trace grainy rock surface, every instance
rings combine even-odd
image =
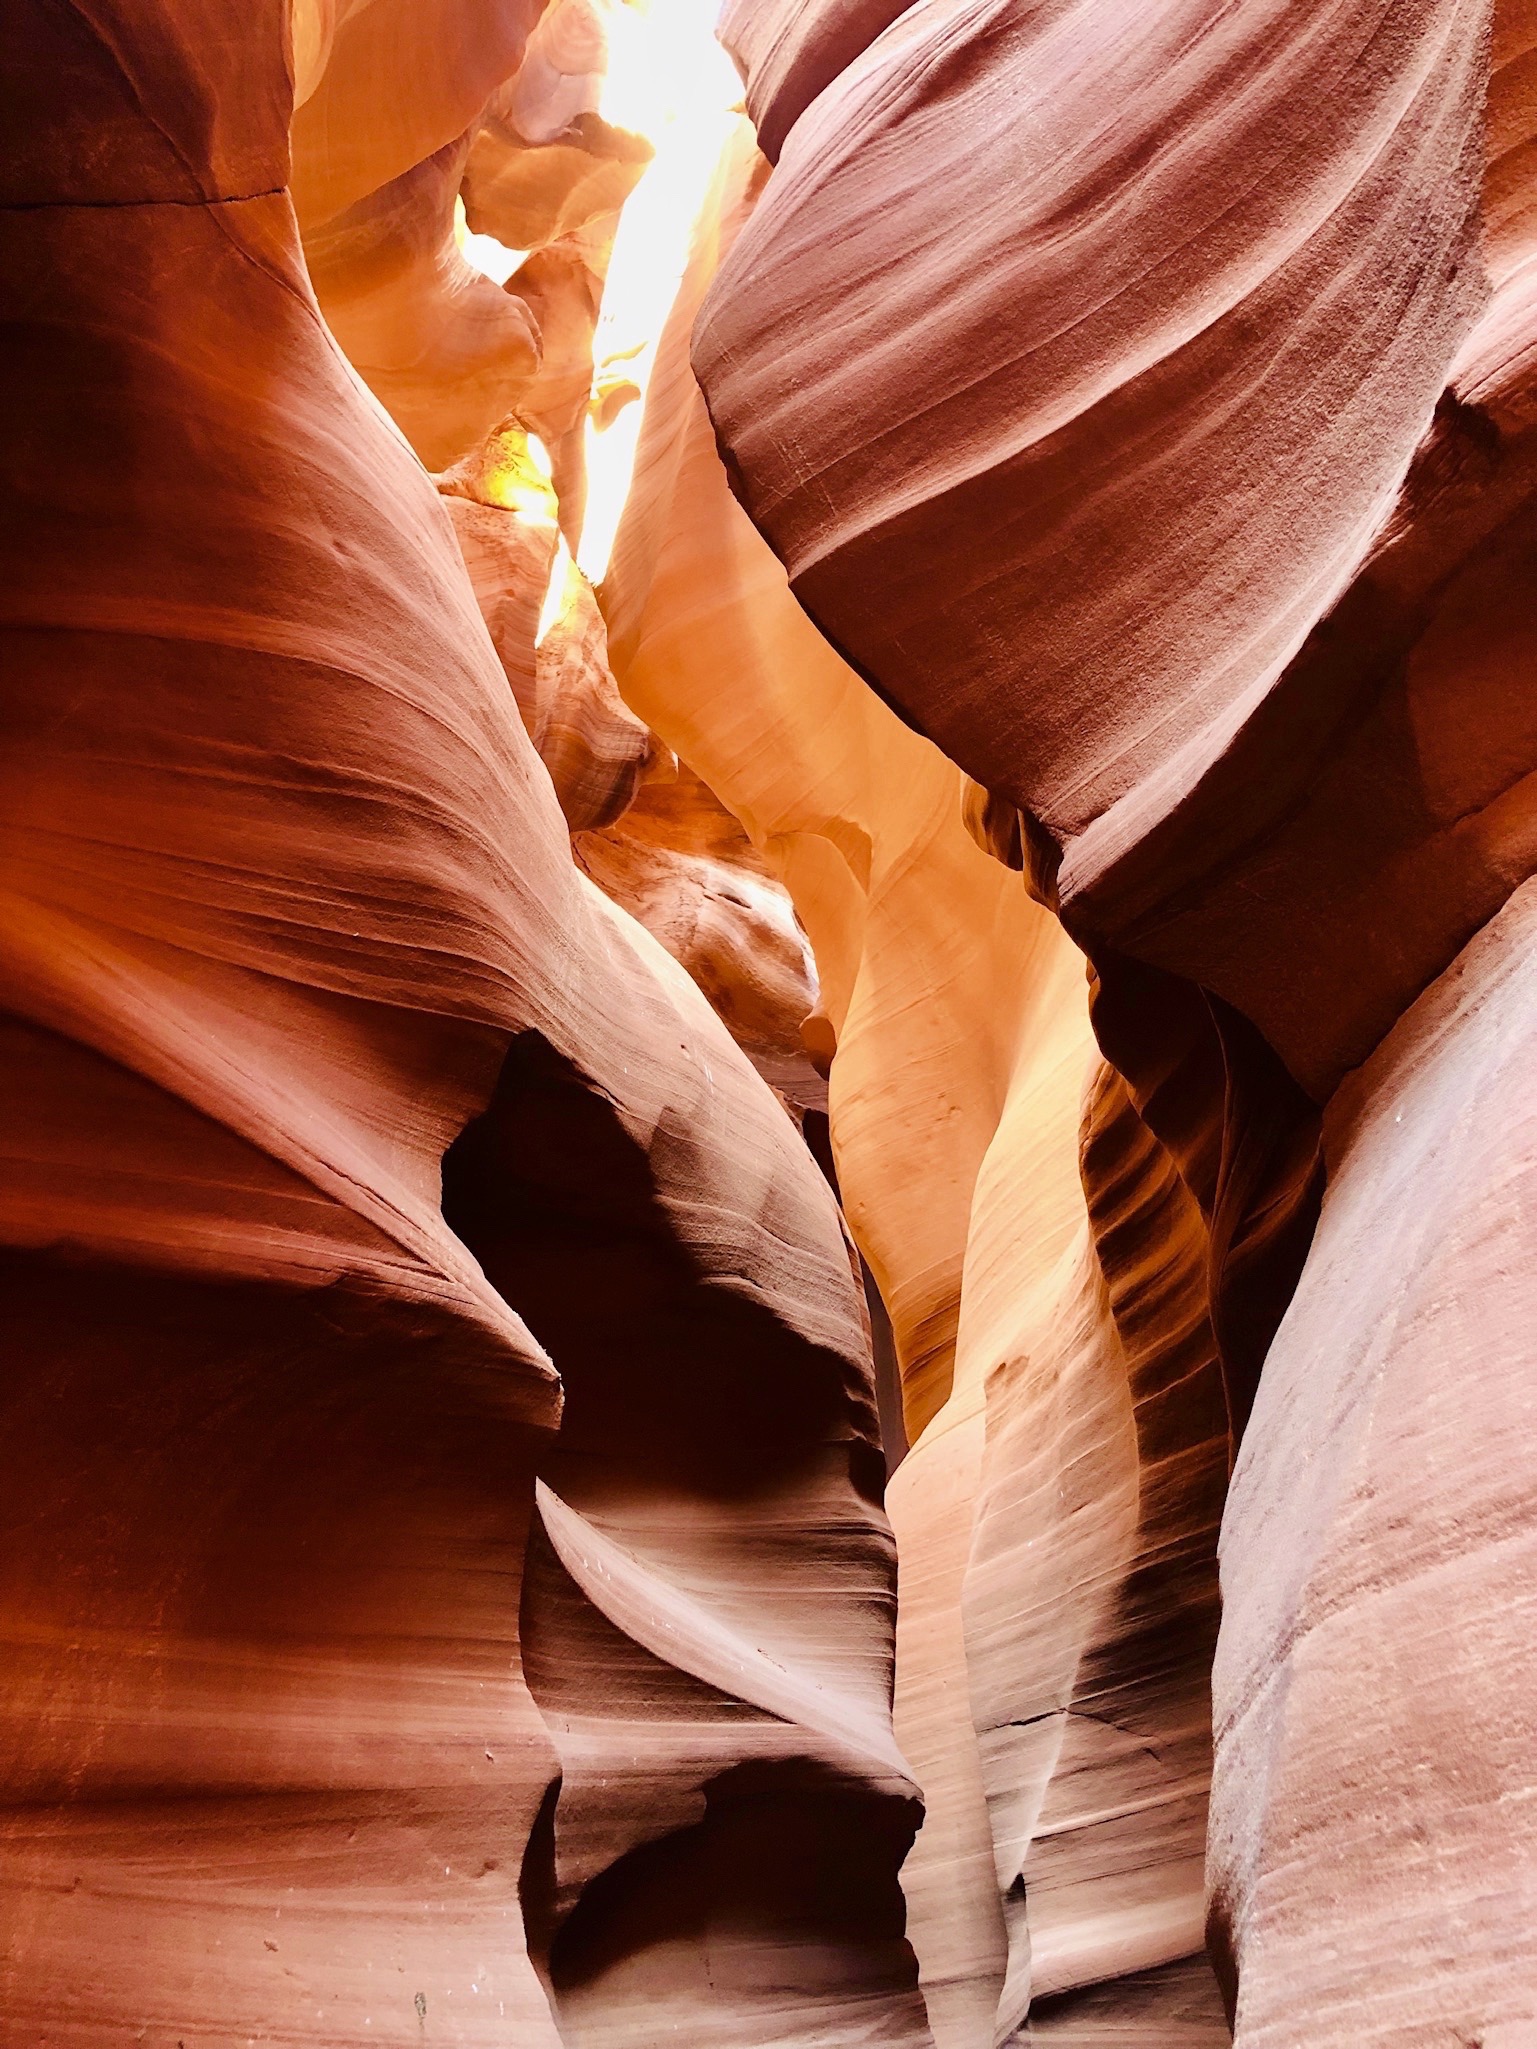
[[[1257,2044],[1293,2042],[1300,2010],[1316,2043],[1521,2042],[1537,2028],[1531,1930],[1537,1923],[1537,1821],[1531,1789],[1537,1727],[1529,1678],[1537,1575],[1531,1448],[1537,1408],[1525,1277],[1537,1235],[1537,885],[1528,882],[1411,1008],[1365,1066],[1337,1093],[1326,1123],[1331,1178],[1310,1260],[1267,1363],[1250,1433],[1234,1475],[1222,1539],[1225,1624],[1214,1679],[1219,1750],[1211,1852],[1215,1929],[1237,1996],[1239,2039]]]

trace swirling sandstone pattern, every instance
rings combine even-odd
[[[1071,1577],[1091,1588],[1156,1499],[1192,1558],[1205,1556],[1221,1496],[1210,1373],[1220,1359],[1230,1431],[1245,1434],[1226,1519],[1212,1935],[1242,2042],[1518,2040],[1537,2014],[1521,1778],[1530,1774],[1529,1671],[1511,1618],[1529,1606],[1531,1498],[1513,1477],[1532,1440],[1513,1359],[1529,1296],[1528,1081],[1517,1080],[1533,999],[1516,963],[1537,842],[1532,605],[1532,29],[1521,8],[1459,5],[1219,8],[1198,0],[1137,18],[1103,0],[1027,9],[921,3],[905,12],[728,7],[724,27],[777,167],[704,305],[693,351],[735,487],[813,618],[883,694],[978,779],[967,820],[1062,917],[1095,965],[1095,1034],[1116,1070],[1094,1092],[1081,1164],[1099,1262],[1080,1282],[1077,1349],[1052,1353],[1080,1450],[1081,1535],[1042,1572],[1027,1628],[1070,1654],[1055,1613]],[[1097,1723],[1046,1684],[1039,1707],[990,1683],[972,1619],[971,1702],[984,1743],[1012,1748],[991,1835],[1022,1887],[1009,1913],[1037,1943],[1032,2039],[1183,2041],[1196,2020],[1175,1969],[1119,1947],[1120,1991],[1062,2002],[1056,1913],[1077,1884],[1130,1933],[1153,1856],[1116,1859],[1111,1831],[1064,1855],[1051,1802],[1072,1797],[1072,1749],[1119,1743],[1159,1703],[1146,1757],[1195,1794],[1200,1664],[1215,1619],[1208,1579],[1192,1577],[1184,1664],[1138,1680]],[[1050,1497],[1050,1431],[1010,1438],[1002,1402],[974,1497],[970,1600]],[[1457,1401],[1497,1432],[1465,1526],[1414,1484]],[[1105,1288],[1126,1360],[1146,1491],[1127,1490],[1129,1432],[1089,1304]],[[1053,1717],[1069,1724],[1057,1792],[1032,1812]],[[1015,2025],[1030,1988],[1013,1926],[1000,2029]],[[1181,1897],[1173,1866],[1145,1895],[1144,1932]],[[1463,1285],[1421,1237],[1432,1217],[1463,1256]],[[1455,1397],[1428,1326],[1438,1315],[1465,1372]],[[1114,1646],[1137,1615],[1132,1596],[1094,1625]],[[1185,1384],[1176,1420],[1154,1391]]]
[[[634,917],[685,967],[744,1051],[790,1106],[825,1108],[825,1085],[805,1051],[801,1028],[818,1001],[815,965],[788,898],[733,816],[622,701],[608,663],[606,628],[595,593],[565,552],[557,556],[558,495],[533,464],[527,434],[509,423],[438,480],[476,596],[528,734],[555,788],[580,870]]]
[[[573,868],[563,816],[476,606],[444,501],[350,370],[316,310],[286,189],[290,84],[282,8],[26,9],[7,57],[6,273],[27,284],[5,342],[6,447],[3,1178],[6,1491],[0,1510],[0,2041],[507,2042],[636,2040],[659,1959],[671,1984],[670,2039],[924,2041],[895,1878],[916,1813],[887,1718],[892,1576],[861,1303],[831,1197],[786,1118],[685,975]],[[797,1873],[829,1840],[843,1844],[837,1882],[808,1895]],[[765,1985],[803,1988],[773,2036],[759,2025]],[[647,1754],[642,1794],[604,1759]]]
[[[1111,0],[727,0],[750,122],[701,99],[697,134],[605,72],[638,26],[618,0],[27,1],[0,57],[6,390],[5,745],[0,751],[0,1285],[14,1358],[0,1400],[0,2045],[515,2043],[534,2049],[968,2049],[1524,2043],[1537,2027],[1530,1372],[1537,705],[1537,31],[1522,0],[1181,0],[1140,15]],[[593,358],[657,213],[730,130],[664,335]],[[606,491],[621,416],[640,450],[608,572]],[[681,10],[652,49],[687,58]]]
[[[574,534],[583,496],[581,428],[592,379],[591,337],[618,209],[651,154],[649,145],[585,112],[602,81],[603,38],[570,34],[572,19],[593,13],[584,0],[564,0],[542,17],[531,0],[446,0],[437,7],[413,8],[375,0],[328,25],[314,0],[302,0],[294,24],[302,98],[292,129],[293,189],[309,272],[327,321],[349,357],[431,469],[458,464],[512,411],[549,444]],[[462,195],[469,228],[501,240],[516,271],[500,285],[478,272],[460,254],[455,205]]]
[[[924,1789],[928,1819],[903,1876],[935,2041],[957,2049],[1014,2033],[1029,1997],[1032,1943],[1062,2041],[1096,2023],[1090,1986],[1136,1974],[1099,2006],[1100,2025],[1185,2025],[1192,2041],[1223,2037],[1215,1984],[1200,1952],[1216,1524],[1226,1463],[1226,1416],[1204,1304],[1204,1229],[1165,1155],[1110,1078],[1094,1085],[1080,1177],[1080,1136],[1093,1064],[1083,960],[1015,875],[983,857],[962,823],[962,778],[865,690],[794,606],[782,572],[733,504],[683,352],[694,307],[761,179],[746,143],[727,165],[652,382],[635,492],[603,592],[615,668],[629,701],[734,807],[787,884],[815,945],[831,1058],[831,1123],[843,1200],[891,1310],[914,1446],[887,1492],[902,1556],[897,1733]]]
[[[1135,28],[1104,0],[1032,10],[931,3],[910,12],[805,113],[701,323],[695,358],[751,510],[788,566],[796,593],[842,648],[970,771],[1030,810],[1058,841],[1075,880],[1087,830],[1133,793],[1142,835],[1218,753],[1359,563],[1392,498],[1483,288],[1471,236],[1476,196],[1482,9],[1453,1],[1228,11],[1190,0]]]

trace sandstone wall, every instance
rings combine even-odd
[[[347,362],[315,305],[287,187],[291,85],[282,8],[25,8],[7,53],[6,267],[19,316],[5,331],[4,1118],[5,1468],[0,1549],[0,2040],[13,2044],[637,2041],[662,2022],[675,2041],[926,2040],[895,1875],[918,1811],[888,1720],[893,1584],[862,1298],[832,1197],[791,1123],[685,973],[576,869],[554,787],[529,738],[480,612],[443,498]],[[515,12],[440,9],[431,49],[470,37],[482,68],[425,127],[389,125],[393,104],[421,114],[422,11],[378,8],[341,25],[332,62],[373,68],[358,162],[330,129],[329,176],[365,194],[461,127],[522,47]]]
[[[643,19],[619,0],[30,2],[4,55],[5,746],[0,749],[0,1275],[12,1361],[0,1402],[0,2045],[389,2042],[815,2049],[1523,2043],[1537,2025],[1531,1825],[1533,940],[1537,31],[1519,0],[1260,0],[1258,5],[728,0],[746,113],[700,99],[690,177],[723,140],[675,294],[657,193],[689,210],[676,77],[643,119],[622,52],[689,56],[682,0]],[[648,261],[660,280],[648,328],[605,326]]]
[[[973,776],[967,821],[1086,951],[1102,1072],[1085,1121],[1080,1190],[1096,1253],[986,1380],[984,1450],[955,1474],[956,1551],[968,1547],[966,1666],[1010,1947],[1001,2003],[997,1945],[968,1954],[953,2041],[1006,2039],[1033,1992],[1032,2038],[1199,2040],[1170,1933],[1186,1898],[1178,1786],[1197,1804],[1214,1596],[1205,1564],[1223,1493],[1221,1439],[1242,1445],[1225,1519],[1211,1940],[1240,2041],[1503,2039],[1537,2012],[1525,1828],[1506,1759],[1529,1756],[1511,1621],[1530,1594],[1516,1562],[1531,1513],[1488,1468],[1489,1518],[1436,1505],[1453,1461],[1439,1403],[1461,1400],[1518,1444],[1513,1341],[1528,1299],[1532,1210],[1520,1163],[1529,1083],[1494,1078],[1523,1042],[1517,892],[1534,866],[1530,412],[1531,30],[1526,10],[1465,5],[1123,9],[1102,0],[1025,9],[924,0],[906,12],[728,7],[723,26],[776,168],[702,307],[692,350],[733,487],[818,627],[875,689]],[[977,1245],[991,1174],[1024,1177],[1047,1127],[1039,1108],[1014,1132],[1004,1110],[969,1216]],[[1182,1629],[1127,1562],[1155,1526]],[[1474,1138],[1461,1092],[1485,1060],[1502,1137]],[[1045,1241],[1013,1239],[1019,1262],[996,1296],[1042,1294]],[[955,1380],[989,1277],[967,1252]],[[919,1956],[958,1903],[913,1892]],[[1460,1627],[1409,1620],[1445,1584]],[[1432,1278],[1465,1245],[1470,1290]],[[1433,1302],[1448,1318],[1445,1347],[1417,1333]]]

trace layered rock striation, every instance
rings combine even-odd
[[[1526,9],[1474,0],[1233,8],[728,0],[744,114],[700,16],[606,0],[37,5],[0,63],[8,277],[0,931],[0,1279],[14,1359],[0,1398],[0,2043],[82,2049],[142,2041],[946,2049],[1523,2041],[1537,2022],[1530,1798],[1533,710],[1534,51]]]
[[[283,10],[165,7],[24,12],[7,64],[6,271],[26,284],[6,340],[3,1220],[8,1365],[0,1575],[0,2038],[9,2043],[639,2040],[664,2002],[670,2040],[926,2039],[895,1877],[917,1810],[888,1722],[893,1579],[862,1297],[832,1197],[789,1120],[684,972],[577,870],[555,788],[521,720],[511,670],[536,681],[540,577],[487,634],[444,497],[357,378],[315,304],[287,186],[292,88]],[[421,15],[381,6],[334,23],[326,189],[350,203],[429,162],[518,58],[513,14],[472,11],[477,70],[428,121]]]
[[[1206,1566],[1186,1579],[1188,1636],[1153,1630],[1131,1691],[1100,1675],[1100,1650],[1137,1640],[1135,1575],[1115,1607],[1100,1595],[1119,1545],[1156,1504],[1176,1556],[1209,1559],[1227,1441],[1242,1444],[1225,1522],[1211,1940],[1239,2040],[1409,2040],[1528,2024],[1534,2011],[1524,1828],[1502,1736],[1478,1775],[1425,1691],[1523,1729],[1503,1618],[1519,1609],[1509,1563],[1531,1510],[1510,1498],[1474,1535],[1395,1491],[1398,1455],[1368,1417],[1432,1440],[1438,1412],[1414,1381],[1426,1252],[1371,1219],[1406,1204],[1489,1251],[1501,1278],[1458,1305],[1490,1338],[1458,1399],[1506,1416],[1505,1335],[1520,1319],[1529,1262],[1493,1249],[1531,1222],[1513,1116],[1499,1214],[1437,1177],[1480,1172],[1454,1077],[1519,1055],[1523,996],[1494,962],[1536,858],[1530,687],[1530,32],[1519,8],[1166,9],[1151,23],[1095,0],[1055,8],[727,9],[723,28],[776,168],[702,307],[692,350],[733,486],[811,617],[873,687],[968,772],[967,824],[1083,947],[1093,970],[1092,1025],[1109,1066],[1090,1095],[1080,1173],[1097,1260],[1056,1298],[1061,1335],[1029,1356],[1065,1375],[1080,1539],[1046,1562],[1028,1504],[1065,1501],[1038,1419],[1011,1443],[1001,1377],[983,1465],[967,1482],[969,1707],[983,1747],[1010,1748],[989,1828],[1011,1933],[1004,1997],[989,2014],[989,1958],[973,1952],[974,2011],[949,2040],[1006,2039],[1031,1998],[1031,2037],[1185,2039],[1193,2019],[1180,1967],[1138,1949],[1181,1892],[1149,1881],[1156,1849],[1110,1850],[1138,1803],[1132,1745],[1178,1781],[1217,1618]],[[1081,1727],[1046,1655],[1071,1585],[1099,1603],[1079,1677],[1108,1707]],[[1120,1787],[1070,1856],[1058,1823],[1082,1751],[1126,1744]],[[1126,1358],[1140,1464],[1110,1449],[1134,1427],[1088,1376],[1096,1287]],[[980,1597],[1014,1546],[1033,1545],[1037,1624],[983,1624]],[[1445,1580],[1458,1586],[1469,1638],[1409,1624],[1408,1609]],[[1438,1938],[1427,1989],[1415,1916],[1440,1900],[1467,1938]],[[1356,1627],[1374,1644],[1369,1717],[1345,1675]],[[1499,1878],[1463,1877],[1460,1845],[1478,1835]],[[1469,1645],[1487,1631],[1489,1678],[1467,1693]],[[913,1893],[919,1956],[944,1910]],[[1364,1135],[1392,1123],[1405,1164]],[[984,1285],[968,1264],[959,1325]],[[1418,1831],[1396,1858],[1379,1830]],[[1011,1656],[1027,1685],[998,1686]]]
[[[1093,1046],[1085,963],[1054,917],[967,831],[965,778],[888,710],[811,627],[775,561],[734,503],[684,351],[697,303],[762,184],[747,137],[724,174],[657,362],[632,498],[603,590],[614,668],[628,700],[730,802],[788,887],[815,946],[829,1047],[832,1143],[846,1210],[889,1307],[913,1446],[887,1490],[902,1557],[897,1680],[897,1733],[924,1789],[928,1817],[903,1876],[931,2025],[941,2045],[988,2042],[1023,2025],[1033,1980],[1057,1996],[1056,2026],[1069,2040],[1085,1984],[1139,1974],[1111,2025],[1181,2013],[1198,2040],[1225,2035],[1215,1983],[1200,1953],[1216,1531],[1227,1464],[1226,1410],[1206,1306],[1200,1213]]]

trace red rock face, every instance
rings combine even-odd
[[[864,1310],[832,1198],[794,1129],[685,974],[575,870],[565,821],[478,609],[443,498],[357,380],[316,310],[286,189],[290,92],[281,9],[25,15],[7,62],[28,151],[11,163],[5,268],[26,284],[6,336],[7,475],[2,1259],[10,1353],[3,1400],[0,2039],[12,2043],[640,2040],[664,1983],[669,2040],[808,2041],[851,2014],[886,2041],[924,2040],[895,1874],[917,1814],[888,1712],[893,1555],[883,1516]],[[774,2036],[755,2017],[786,1977],[802,1990]]]
[[[1499,607],[1528,581],[1524,432],[1495,426],[1476,339],[1431,421],[1457,351],[1489,293],[1477,239],[1483,58],[1476,10],[1353,10],[1219,19],[1199,5],[1133,40],[1104,8],[949,19],[928,9],[882,39],[806,113],[744,240],[701,325],[695,355],[748,505],[788,564],[797,595],[870,677],[976,775],[1028,811],[1042,829],[1066,918],[1091,951],[1112,945],[1200,982],[1254,1019],[1304,1087],[1320,1101],[1503,898],[1527,853],[1517,783],[1532,759],[1526,692],[1493,678],[1510,650]],[[902,184],[903,152],[965,134],[952,179]],[[977,225],[977,246],[929,224],[952,204]],[[901,353],[881,344],[898,302],[910,305]],[[984,193],[1008,179],[1009,220],[993,224]],[[817,359],[836,298],[837,361]],[[1252,916],[1254,897],[1283,902],[1278,923]],[[860,200],[881,179],[891,194],[880,209]],[[1478,692],[1476,721],[1452,709]]]
[[[1329,10],[1319,18],[1281,7],[1229,18],[1195,0],[1136,35],[1109,6],[917,12],[849,69],[802,120],[701,324],[695,360],[747,496],[813,616],[970,770],[1023,802],[1066,842],[1146,780],[1185,788],[1259,697],[1369,545],[1484,290],[1473,243],[1481,73],[1480,10],[1449,5]],[[823,354],[834,304],[841,346]],[[881,350],[895,322],[907,346]]]
[[[728,4],[721,13],[720,37],[737,62],[747,86],[747,104],[763,153],[776,162],[788,132],[807,106],[905,10],[893,0],[859,0],[859,5],[831,4],[787,6]]]
[[[752,124],[701,85],[701,137],[621,128],[604,72],[633,31],[684,63],[682,11],[623,16],[604,0],[262,0],[23,10],[5,54],[5,670],[0,778],[0,1454],[0,2046],[493,2043],[540,2049],[972,2049],[1525,2042],[1537,2027],[1531,1792],[1531,1186],[1537,199],[1528,11],[1461,0],[1358,5],[727,6]],[[637,261],[615,229],[632,190],[675,303],[621,348],[610,325]],[[722,147],[684,258],[650,204]],[[635,446],[629,501],[606,505],[613,448]]]

